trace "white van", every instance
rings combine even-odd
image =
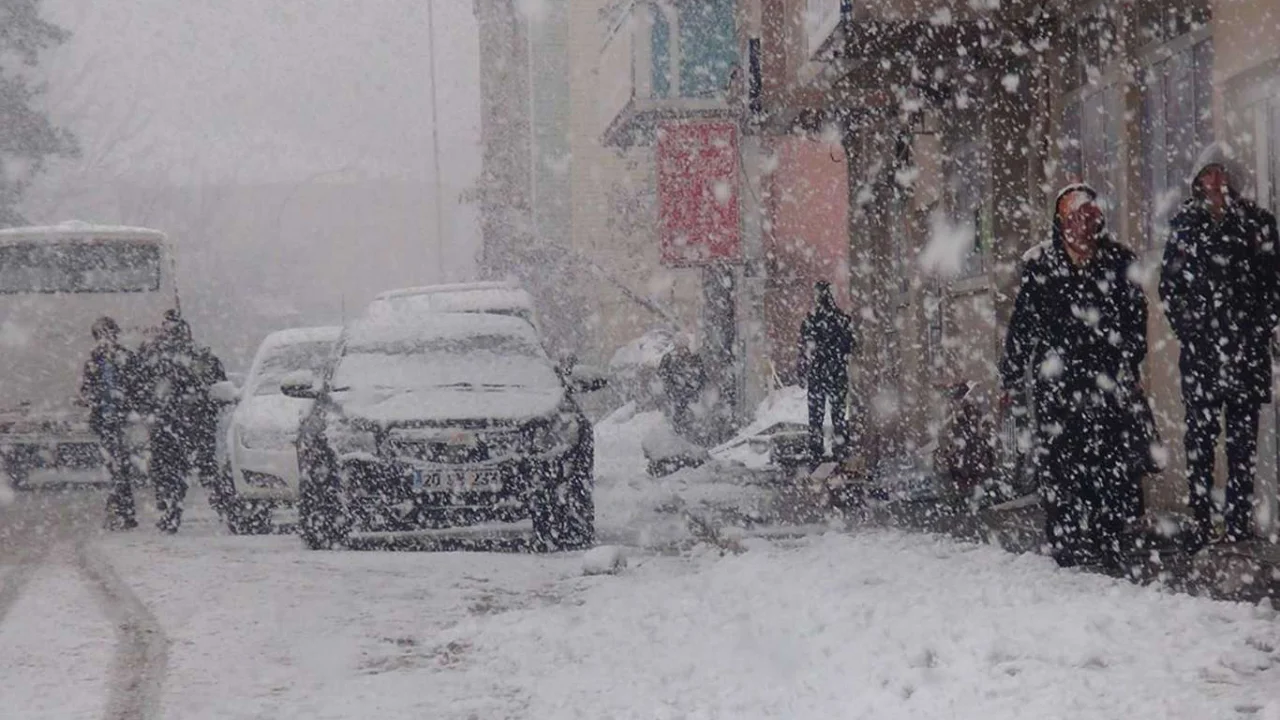
[[[173,255],[164,234],[151,229],[93,225],[73,222],[49,227],[29,227],[0,230],[0,464],[11,486],[21,488],[44,483],[105,482],[109,480],[97,440],[87,426],[87,409],[77,404],[82,369],[94,345],[89,328],[98,317],[112,316],[122,329],[122,343],[134,350],[147,330],[159,324],[165,311],[178,307]]]

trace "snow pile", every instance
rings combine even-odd
[[[621,573],[627,566],[627,560],[621,549],[616,546],[605,545],[594,548],[586,553],[583,558],[583,575],[615,575]]]
[[[757,409],[754,421],[742,430],[733,438],[711,451],[712,457],[723,462],[739,464],[749,469],[758,470],[769,465],[769,434],[790,425],[792,431],[806,428],[808,423],[807,394],[805,389],[798,387],[784,387],[772,393],[762,401]],[[827,417],[825,426],[830,427],[830,421]]]
[[[568,603],[519,611],[447,631],[440,642],[469,647],[470,660],[432,676],[444,711],[449,696],[468,693],[512,700],[506,712],[519,717],[660,717],[950,719],[1070,718],[1076,720],[1234,717],[1238,707],[1262,708],[1280,698],[1280,629],[1251,607],[1171,595],[1095,576],[1057,570],[1049,560],[925,537],[880,532],[858,537],[826,536],[789,549],[748,541],[748,552],[722,557],[710,554],[683,561],[650,560],[616,582],[595,584]]]
[[[636,412],[635,404],[628,404],[600,422],[595,428],[596,478],[595,495],[597,538],[599,542],[651,548],[663,548],[691,542],[693,538],[689,524],[689,514],[726,514],[736,516],[756,514],[768,494],[761,488],[744,485],[742,473],[715,462],[696,468],[682,470],[661,478],[653,478],[647,474],[647,461],[642,446],[643,440],[668,421],[658,412]]]

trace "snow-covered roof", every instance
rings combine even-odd
[[[93,224],[80,221],[68,221],[56,225],[17,227],[0,229],[0,243],[25,242],[46,240],[50,241],[73,239],[149,239],[163,242],[167,238],[162,232],[154,229],[130,226]]]
[[[262,342],[262,347],[270,347],[319,342],[336,342],[340,337],[343,328],[335,326],[319,326],[284,329],[270,333]]]
[[[483,290],[519,289],[519,285],[511,281],[477,281],[473,282],[457,283],[402,288],[385,291],[377,295],[375,299],[378,300],[445,293],[463,292]]]
[[[534,301],[530,294],[517,286],[502,285],[494,287],[473,287],[451,290],[436,290],[415,294],[383,295],[373,301],[366,310],[365,317],[373,320],[384,321],[393,321],[402,316],[447,313],[492,313],[518,316],[530,323],[534,323]]]
[[[489,335],[506,335],[523,339],[537,347],[538,341],[536,331],[529,323],[519,318],[509,316],[478,313],[435,313],[409,317],[405,316],[386,319],[376,318],[366,318],[353,323],[347,335],[347,346],[358,347],[393,343],[420,338],[459,339]]]

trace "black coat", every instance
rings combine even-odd
[[[818,305],[804,320],[801,327],[799,342],[799,373],[811,382],[842,378],[847,376],[848,359],[854,349],[856,341],[850,316],[834,305]]]
[[[1193,197],[1174,216],[1162,263],[1160,293],[1172,328],[1181,343],[1180,365],[1184,397],[1188,403],[1215,403],[1227,396],[1250,398],[1258,402],[1267,402],[1271,395],[1270,339],[1280,308],[1280,264],[1277,259],[1275,216],[1247,200],[1235,198],[1218,222],[1203,202]]]
[[[89,408],[91,428],[97,433],[119,431],[125,424],[129,413],[135,409],[135,384],[132,374],[134,366],[133,354],[123,346],[114,344],[99,344],[94,348],[83,370],[80,392],[81,397]]]
[[[154,415],[161,424],[196,430],[208,430],[216,426],[220,406],[211,398],[209,391],[212,385],[226,379],[223,365],[209,349],[162,338],[144,345],[136,355],[132,374],[137,380],[144,409]]]
[[[1031,373],[1038,429],[1042,431],[1055,424],[1064,426],[1086,406],[1114,420],[1115,426],[1095,428],[1100,433],[1129,432],[1139,420],[1137,402],[1144,401],[1138,389],[1142,363],[1146,354],[1147,305],[1143,290],[1130,274],[1137,257],[1105,234],[1101,236],[1095,257],[1086,265],[1078,268],[1068,257],[1058,231],[1052,240],[1029,251],[1024,258],[1021,280],[999,370],[1004,388],[1016,393],[1023,389],[1026,375]],[[1142,458],[1149,456],[1149,437],[1134,445]]]

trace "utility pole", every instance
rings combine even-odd
[[[438,103],[439,97],[435,65],[434,0],[427,0],[427,28],[429,43],[429,77],[431,88],[431,118],[435,217],[437,280],[442,283],[446,280],[444,258],[443,193],[440,160]]]

